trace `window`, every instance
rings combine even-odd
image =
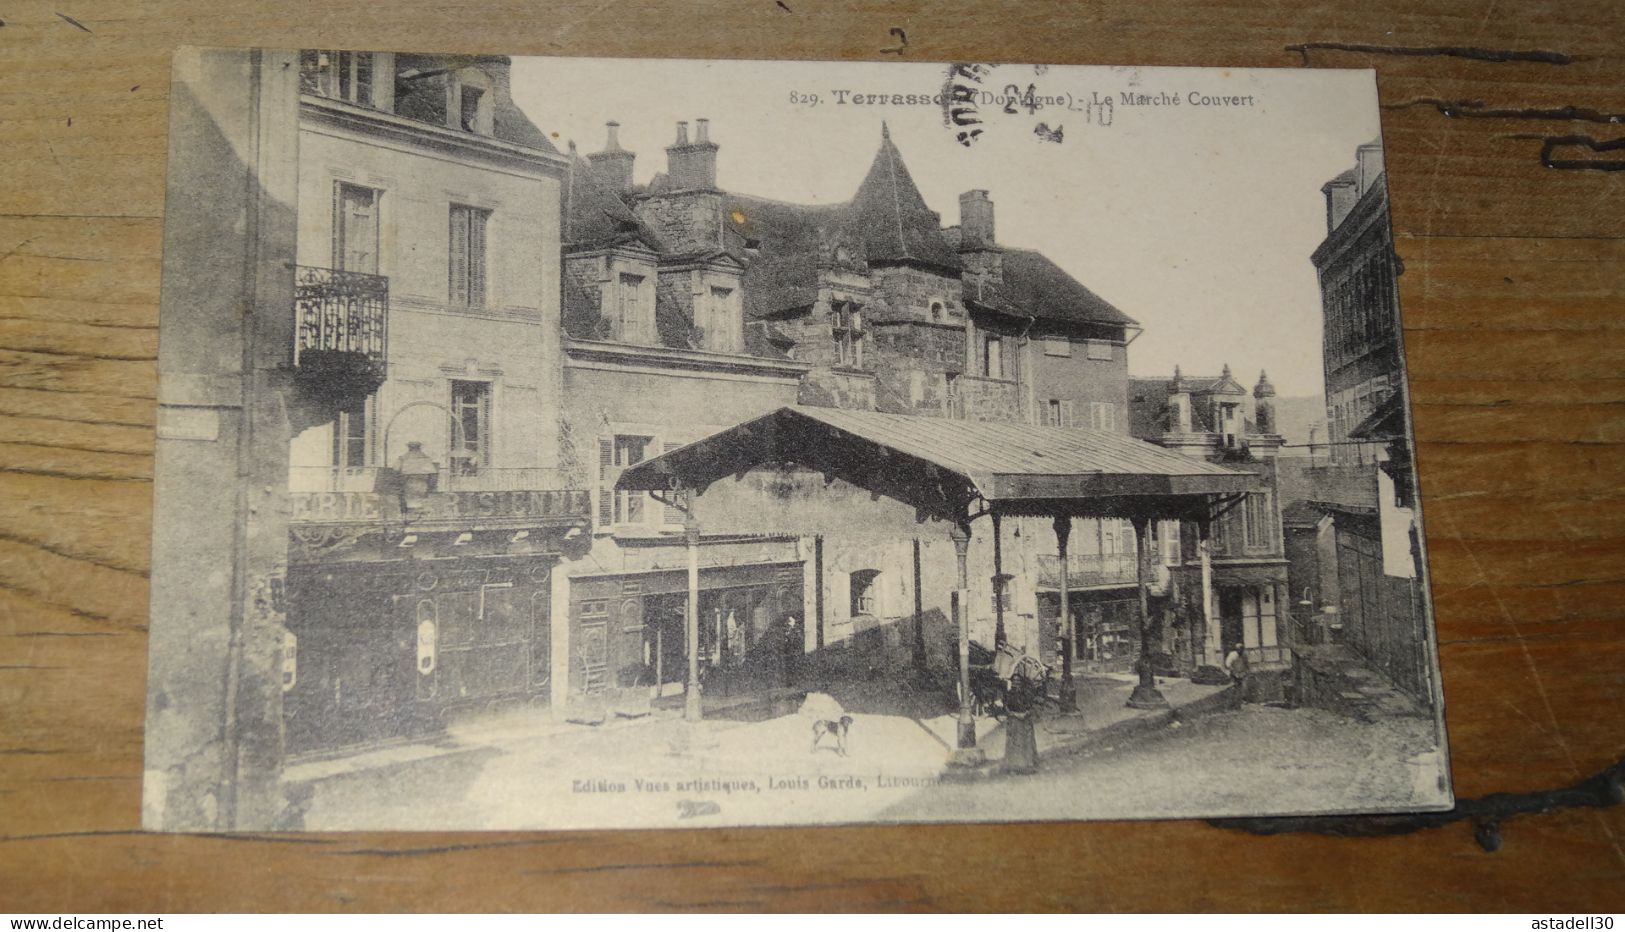
[[[1113,431],[1117,430],[1116,418],[1117,406],[1109,402],[1091,402],[1089,409],[1089,427],[1096,430]]]
[[[368,464],[371,441],[369,431],[375,419],[368,414],[374,403],[374,396],[369,396],[340,411],[334,425],[333,438],[332,464],[342,469],[363,467]]]
[[[373,83],[373,53],[330,50],[302,50],[300,54],[301,91],[369,106],[374,106]]]
[[[1270,507],[1270,499],[1267,493],[1249,493],[1244,505],[1245,542],[1248,549],[1267,549],[1273,545],[1273,517]]]
[[[378,274],[378,253],[379,231],[378,208],[381,191],[343,182],[337,182],[334,202],[333,269],[371,274]]]
[[[1002,340],[1000,336],[992,334],[984,334],[981,363],[983,376],[992,379],[1004,379],[1004,374]]]
[[[737,330],[733,299],[734,289],[712,286],[708,290],[702,337],[707,348],[720,352],[739,352],[736,339]]]
[[[680,525],[684,519],[681,510],[671,505],[664,505],[645,491],[617,491],[614,486],[624,469],[649,459],[659,452],[669,452],[681,445],[674,441],[667,441],[662,448],[655,437],[641,434],[620,434],[599,439],[599,478],[598,523],[604,531],[618,525],[647,525],[654,528],[663,525]]]
[[[652,343],[653,320],[645,296],[645,276],[621,273],[616,281],[614,326],[616,338],[622,342],[637,343]]]
[[[879,580],[880,570],[866,569],[850,573],[850,613],[851,617],[866,616],[874,617],[880,615],[880,589]]]
[[[860,308],[848,303],[840,303],[832,307],[832,334],[837,350],[837,361],[839,365],[851,368],[864,368],[864,337],[862,312]]]
[[[490,466],[491,457],[491,383],[479,381],[452,380],[451,387],[450,467],[453,475],[474,475],[482,467]]]
[[[908,387],[909,405],[914,406],[920,406],[926,399],[926,383],[927,373],[919,370],[910,370],[908,374]]]
[[[1110,361],[1114,359],[1113,344],[1105,340],[1091,339],[1086,342],[1087,358],[1091,360],[1102,361]]]
[[[1050,427],[1058,427],[1062,426],[1061,413],[1061,401],[1057,399],[1050,399],[1047,404],[1046,413],[1046,425]]]
[[[485,306],[487,275],[486,261],[487,245],[487,229],[490,211],[462,205],[453,204],[450,208],[449,267],[449,304],[477,309]]]
[[[1158,522],[1157,531],[1158,542],[1161,550],[1161,560],[1164,565],[1176,565],[1180,562],[1181,550],[1181,524],[1177,521],[1164,520]]]
[[[1072,345],[1070,340],[1063,336],[1044,337],[1043,344],[1044,354],[1049,356],[1068,357],[1072,356]]]
[[[480,119],[485,93],[482,89],[461,84],[459,97],[460,103],[460,125],[463,130],[470,132],[482,132]]]
[[[930,312],[932,321],[941,321],[943,317],[944,305],[939,301],[933,301],[930,305]]]
[[[1002,612],[1011,612],[1011,584],[1014,578],[1011,574],[993,575],[990,580],[991,586],[991,611],[996,615]]]

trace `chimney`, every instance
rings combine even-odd
[[[1383,157],[1380,139],[1357,147],[1358,191],[1362,196],[1383,172]]]
[[[1352,209],[1360,195],[1356,170],[1351,170],[1321,187],[1327,203],[1327,224],[1328,234],[1335,231]]]
[[[633,184],[633,166],[636,154],[621,148],[618,138],[619,124],[613,120],[606,123],[607,134],[604,149],[588,155],[587,159],[592,169],[591,174],[600,186],[618,195],[624,195],[631,191]]]
[[[1175,433],[1191,433],[1192,426],[1191,398],[1183,379],[1180,367],[1176,364],[1169,388],[1169,398],[1170,416],[1169,431]]]
[[[682,121],[677,122],[677,138],[673,145],[667,147],[668,163],[668,176],[672,190],[715,190],[717,185],[716,157],[719,146],[709,139],[709,120],[702,118],[696,121],[696,138],[690,143],[688,132],[688,122]]]
[[[996,243],[994,223],[994,205],[987,190],[975,189],[964,192],[959,196],[961,239],[961,250],[990,247]]]

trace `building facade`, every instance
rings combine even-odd
[[[1355,166],[1325,184],[1328,235],[1312,256],[1323,288],[1325,383],[1332,464],[1308,469],[1304,501],[1320,517],[1316,524],[1318,565],[1313,574],[1325,628],[1411,695],[1426,701],[1434,696],[1432,646],[1427,631],[1415,479],[1408,424],[1397,281],[1399,266],[1392,239],[1380,143],[1358,147]]]
[[[1173,667],[1220,666],[1231,651],[1240,647],[1255,669],[1289,665],[1293,617],[1288,585],[1288,563],[1282,523],[1278,459],[1283,439],[1275,432],[1274,389],[1263,371],[1250,393],[1236,380],[1227,364],[1218,377],[1184,375],[1177,367],[1171,379],[1133,378],[1130,391],[1134,435],[1180,452],[1258,475],[1262,488],[1245,495],[1205,528],[1189,521],[1171,533],[1161,552],[1169,579],[1160,613],[1163,646]],[[1210,591],[1212,604],[1202,604]]]
[[[582,539],[590,522],[588,485],[564,483],[557,426],[562,414],[558,208],[567,161],[511,102],[506,59],[306,50],[300,56],[298,222],[295,250],[296,378],[306,388],[293,412],[287,485],[291,506],[283,674],[287,750],[294,755],[428,731],[461,709],[549,698],[552,678],[552,567]]]
[[[1127,432],[1127,346],[1139,328],[1040,253],[998,243],[990,193],[970,190],[960,197],[960,225],[945,228],[918,191],[900,150],[885,128],[865,179],[846,203],[796,205],[728,191],[718,181],[719,142],[701,120],[679,124],[662,170],[646,186],[633,183],[634,154],[623,149],[611,122],[602,149],[572,160],[564,191],[565,456],[572,476],[596,482],[594,543],[590,558],[568,567],[572,678],[554,701],[628,703],[677,691],[684,673],[674,641],[682,629],[682,512],[652,495],[612,491],[619,469],[790,403]],[[701,556],[701,660],[722,685],[770,680],[784,670],[787,642],[829,664],[951,663],[950,598],[955,585],[953,545],[866,497],[787,474],[761,476],[738,502],[715,490],[695,509],[704,516]],[[1007,637],[1054,660],[1059,631],[1053,580],[1046,593],[1039,565],[1057,553],[1052,526],[1011,518],[997,541],[973,546],[972,629],[986,644]],[[1120,588],[1133,586],[1132,543],[1120,522],[1078,520],[1071,560],[1092,561]],[[798,498],[795,527],[829,527],[831,534],[765,535],[765,515],[791,494]],[[866,514],[862,533],[851,533],[853,513]],[[1084,589],[1101,582],[1081,572],[1073,576]]]
[[[1350,433],[1389,398],[1403,392],[1403,368],[1398,311],[1397,260],[1394,253],[1380,141],[1359,146],[1354,165],[1321,188],[1326,200],[1327,237],[1313,255],[1323,295],[1323,352],[1328,438],[1334,464],[1374,463],[1382,452],[1380,443],[1361,442]]]

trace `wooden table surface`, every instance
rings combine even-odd
[[[1625,161],[1625,3],[1382,0],[1366,3],[1130,0],[855,3],[851,0],[736,0],[732,3],[394,0],[372,4],[237,0],[204,3],[7,0],[0,12],[0,911],[781,909],[1402,910],[1594,911],[1625,908],[1625,806],[1563,809],[1506,822],[1502,851],[1485,853],[1465,823],[1394,837],[1258,836],[1197,822],[460,835],[158,836],[138,831],[160,251],[170,53],[176,45],[306,46],[581,55],[1014,61],[1378,69],[1397,245],[1457,796],[1552,789],[1594,774],[1625,756]]]

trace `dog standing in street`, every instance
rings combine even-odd
[[[812,724],[813,736],[811,751],[816,753],[826,735],[833,735],[835,744],[833,749],[841,757],[847,756],[847,739],[850,727],[854,721],[850,715],[843,715],[837,720],[817,720]]]

